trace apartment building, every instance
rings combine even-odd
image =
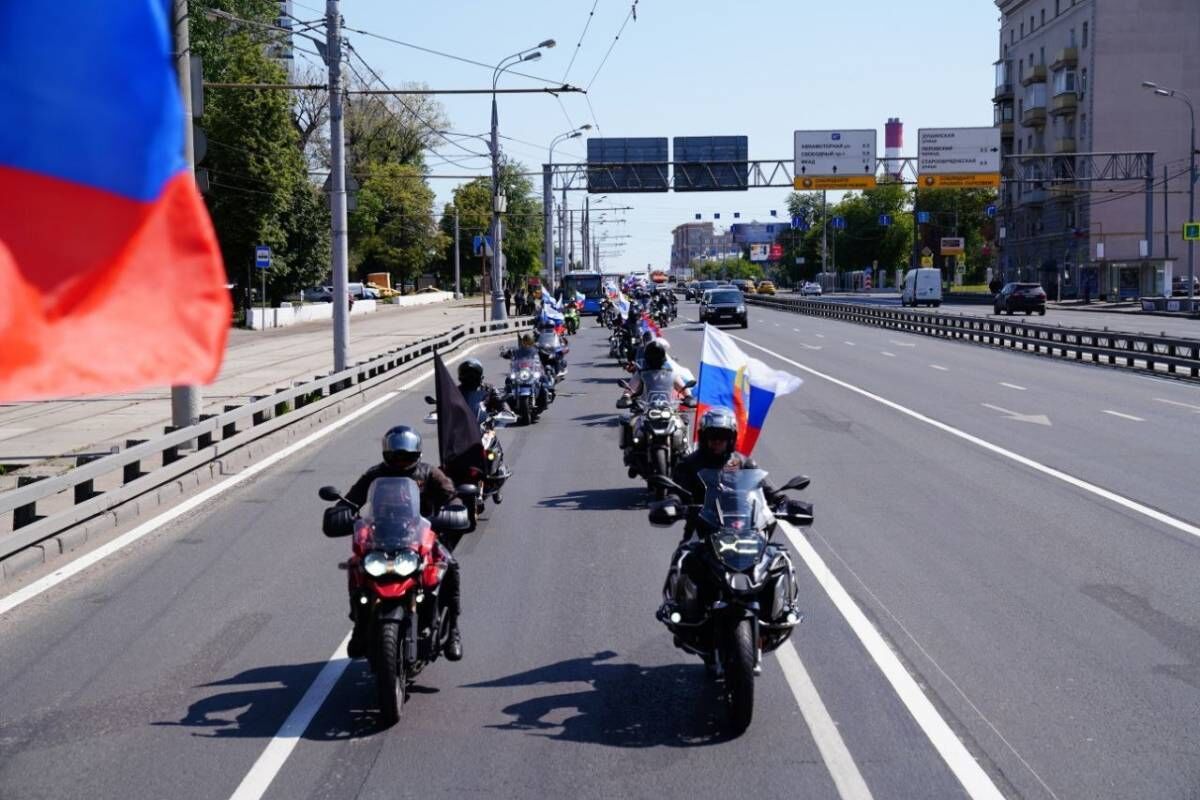
[[[1183,253],[1182,228],[1186,216],[1189,115],[1185,103],[1157,96],[1141,86],[1149,80],[1200,99],[1200,0],[994,0],[1001,14],[994,106],[1005,154],[1055,156],[1047,162],[1046,181],[1006,182],[1000,205],[999,265],[1007,277],[1041,281],[1054,294],[1061,284],[1063,296],[1120,292],[1124,297],[1162,293],[1173,263]],[[1122,182],[1062,181],[1064,160],[1070,159],[1077,177],[1087,177],[1089,163],[1099,168],[1106,158],[1081,158],[1081,154],[1106,154],[1121,152],[1153,152],[1153,223],[1147,232],[1146,179]]]

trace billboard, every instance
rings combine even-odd
[[[749,258],[751,262],[763,262],[768,260],[770,248],[770,244],[751,244],[749,250]]]
[[[668,141],[666,137],[620,138],[594,138],[587,139],[588,193],[665,192],[669,190]]]
[[[728,229],[734,243],[739,245],[764,243],[768,244],[774,241],[778,235],[789,227],[784,223],[763,223],[754,222],[750,223],[734,223]]]
[[[709,136],[705,137],[674,137],[673,142],[674,170],[673,187],[676,192],[701,191],[735,191],[748,189],[748,136]]]

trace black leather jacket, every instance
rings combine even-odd
[[[346,501],[356,506],[361,506],[366,502],[368,491],[372,482],[378,477],[405,477],[413,479],[417,483],[421,497],[421,514],[428,518],[456,498],[456,486],[441,469],[421,460],[412,468],[405,470],[394,468],[384,463],[380,463],[367,470],[354,484],[345,496]]]
[[[510,410],[505,402],[503,395],[491,384],[484,381],[476,389],[467,389],[461,383],[458,387],[469,405],[474,411],[481,407],[491,414],[496,414]]]
[[[698,474],[701,470],[712,469],[757,469],[758,465],[752,460],[735,453],[725,456],[715,456],[702,447],[679,461],[672,474],[672,480],[691,494],[692,498],[690,502],[694,504],[702,504],[705,488]],[[762,490],[769,504],[773,506],[787,497],[766,478],[762,484]]]

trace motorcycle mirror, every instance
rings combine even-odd
[[[631,404],[631,397],[624,395],[621,396],[616,403],[616,408],[624,410],[629,408]]]
[[[689,389],[693,388],[697,385],[697,381],[694,379],[690,379],[685,382],[684,386]]]
[[[627,381],[623,379],[618,379],[617,383],[622,389],[629,390],[629,385]]]
[[[334,486],[324,486],[319,489],[318,494],[321,499],[330,502],[335,502],[342,499],[340,492]]]
[[[425,402],[430,405],[436,405],[436,401],[435,398],[427,394],[424,398]]]
[[[423,417],[423,422],[427,424],[435,424],[438,420],[438,416],[436,411],[430,412]]]
[[[506,346],[499,349],[499,357],[506,359],[512,359],[513,349],[510,347]]]
[[[793,478],[781,487],[780,491],[793,490],[802,490],[808,487],[811,481],[807,476],[800,475]]]

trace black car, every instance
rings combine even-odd
[[[994,314],[1006,313],[1010,315],[1016,311],[1024,311],[1027,315],[1036,312],[1043,316],[1046,312],[1046,293],[1039,283],[1023,283],[1016,282],[1005,285],[997,295],[994,301]]]
[[[707,291],[701,301],[699,311],[699,322],[707,322],[716,325],[723,323],[738,323],[743,328],[748,328],[748,318],[744,297],[741,292],[733,288],[718,287]]]
[[[694,300],[699,301],[703,298],[705,292],[716,287],[718,283],[714,280],[703,280],[695,283],[690,289],[689,298]]]

